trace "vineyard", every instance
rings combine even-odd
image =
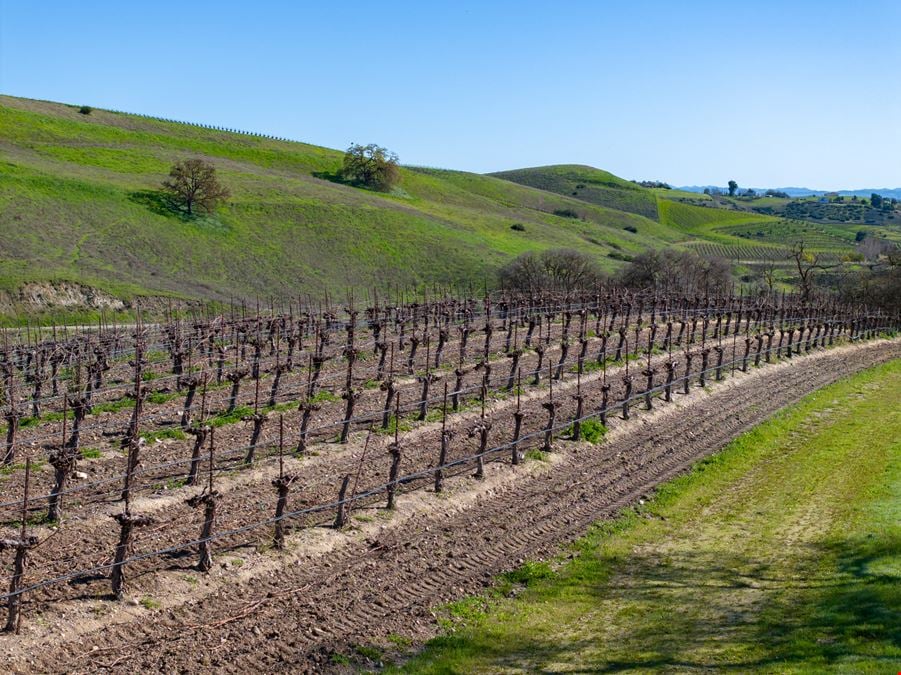
[[[787,247],[756,245],[738,245],[707,243],[692,243],[687,246],[693,251],[704,257],[721,258],[746,264],[751,263],[773,263],[777,265],[788,265],[792,262],[790,257],[791,249]],[[833,264],[842,260],[839,252],[831,251],[819,252],[819,260],[825,264]]]
[[[5,427],[0,507],[2,561],[9,576],[9,591],[2,595],[9,633],[40,634],[40,624],[83,606],[100,607],[111,598],[165,597],[173,571],[207,573],[249,547],[270,556],[298,547],[318,553],[315,532],[352,530],[381,513],[397,512],[400,502],[459,491],[459,481],[486,481],[487,465],[505,465],[542,481],[533,459],[552,463],[563,441],[600,443],[609,427],[735,376],[871,340],[898,330],[901,318],[854,306],[801,303],[796,297],[679,297],[610,290],[569,298],[553,295],[441,298],[414,303],[279,308],[145,322],[138,313],[133,323],[76,329],[53,327],[6,332],[1,357]]]
[[[733,226],[720,228],[721,232],[751,240],[757,240],[762,242],[786,246],[793,242],[802,241],[812,249],[842,249],[848,251],[852,250],[855,234],[853,230],[795,221],[779,221],[747,225]]]

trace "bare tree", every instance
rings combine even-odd
[[[813,286],[817,270],[824,270],[836,267],[836,265],[826,265],[822,263],[820,254],[809,251],[802,240],[793,246],[789,257],[794,260],[798,274],[798,283],[800,288],[802,300],[807,302],[813,290]]]
[[[653,289],[690,294],[702,294],[727,290],[732,284],[731,267],[727,260],[719,258],[704,258],[692,252],[669,249],[646,251],[636,256],[631,263],[620,271],[619,280],[623,285],[636,289]]]
[[[594,258],[589,255],[572,249],[551,249],[540,252],[526,252],[508,263],[499,270],[499,281],[504,288],[526,291],[533,290],[559,290],[570,292],[577,289],[594,288],[606,279]]]
[[[163,187],[174,206],[180,209],[185,209],[188,215],[192,215],[194,210],[198,208],[207,212],[213,211],[219,202],[226,199],[230,196],[229,190],[220,184],[216,176],[215,168],[211,164],[199,159],[187,159],[173,165],[170,171],[169,179],[163,182]]]

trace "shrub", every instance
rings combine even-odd
[[[633,256],[619,252],[620,251],[614,251],[607,254],[607,257],[613,259],[627,262],[631,262],[633,260]]]
[[[524,232],[526,229],[524,225],[520,223],[515,223],[510,226],[510,229],[516,231],[520,232]]]
[[[629,225],[623,227],[623,229],[632,233],[638,233],[638,229],[635,226]]]
[[[92,107],[88,106],[84,105],[86,106],[81,106],[78,111],[81,114],[86,115],[90,115],[92,112]]]
[[[576,219],[580,219],[580,215],[574,210],[569,208],[563,209],[555,209],[553,212],[554,215],[561,217]]]

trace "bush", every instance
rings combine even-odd
[[[554,215],[561,217],[576,219],[580,219],[580,215],[575,210],[568,208],[564,209],[555,209],[553,212]]]
[[[633,256],[619,252],[620,251],[614,251],[607,254],[609,258],[622,261],[630,262],[633,260]]]
[[[520,232],[524,232],[526,229],[524,225],[520,223],[515,223],[510,226],[511,230],[512,230]]]
[[[92,112],[92,107],[88,106],[81,106],[78,112],[81,114],[86,115],[90,115]]]
[[[589,419],[581,422],[580,428],[582,439],[591,444],[596,444],[601,441],[607,432],[607,428],[597,419]],[[574,426],[570,425],[567,432],[571,437],[574,433]]]
[[[638,234],[638,229],[634,226],[630,225],[626,225],[623,229],[632,233]]]

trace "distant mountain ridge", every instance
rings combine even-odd
[[[901,188],[870,188],[851,190],[818,190],[802,187],[792,187],[760,188],[754,187],[755,192],[761,194],[769,190],[773,190],[785,193],[792,197],[820,196],[835,193],[842,196],[870,197],[874,192],[885,198],[892,198],[901,199]],[[690,192],[702,193],[706,189],[719,189],[726,193],[729,189],[724,186],[705,185],[701,186],[681,186],[677,189]],[[740,191],[746,190],[747,186],[739,186]]]

